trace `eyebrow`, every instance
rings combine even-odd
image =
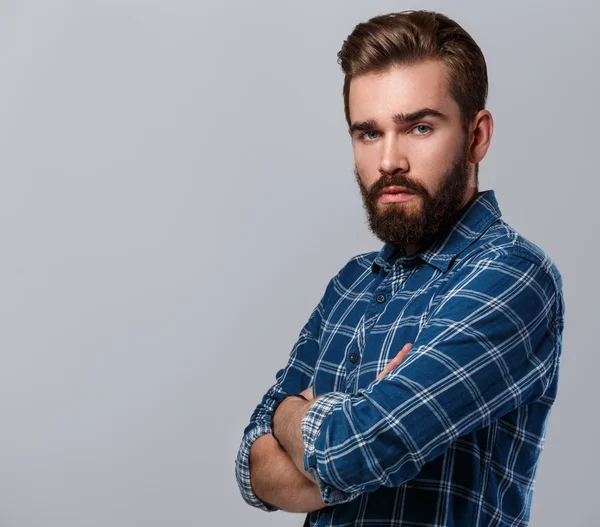
[[[429,108],[425,108],[409,113],[404,113],[394,114],[392,118],[395,123],[399,125],[408,124],[422,119],[425,117],[434,117],[443,120],[447,120],[447,116],[441,112],[437,110]],[[351,124],[350,131],[351,135],[358,131],[370,131],[377,127],[377,122],[373,119],[362,121],[358,121]]]

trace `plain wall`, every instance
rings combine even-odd
[[[477,40],[487,60],[490,85],[488,107],[496,122],[491,147],[480,166],[480,190],[495,189],[505,220],[552,256],[563,275],[567,314],[558,398],[550,419],[533,501],[531,526],[587,526],[599,524],[597,372],[600,366],[595,335],[600,291],[594,270],[598,259],[598,177],[596,154],[599,137],[598,4],[591,1],[362,1],[242,2],[107,0],[0,0],[0,426],[0,523],[1,527],[257,526],[301,526],[304,515],[254,510],[241,499],[234,476],[234,458],[251,413],[284,365],[301,329],[330,279],[353,255],[381,248],[368,230],[353,169],[352,151],[343,115],[342,80],[335,56],[354,25],[379,13],[421,8],[438,10],[457,20]]]

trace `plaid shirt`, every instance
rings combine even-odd
[[[561,275],[550,257],[503,221],[493,190],[480,193],[448,235],[423,252],[406,257],[386,243],[381,250],[354,256],[329,282],[323,296],[300,333],[286,366],[277,372],[276,381],[257,406],[244,433],[235,464],[237,482],[245,502],[266,511],[279,510],[257,499],[249,480],[249,449],[257,437],[271,432],[272,410],[276,402],[311,385],[318,398],[302,419],[301,428],[305,449],[304,466],[317,481],[326,507],[308,514],[310,526],[517,526],[528,525],[535,477],[551,408],[556,396],[564,311]],[[376,376],[407,342],[414,345],[400,365],[377,382]]]

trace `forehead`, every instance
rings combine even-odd
[[[351,80],[349,92],[349,108],[351,121],[369,119],[384,120],[396,113],[408,113],[420,108],[430,108],[438,110],[446,114],[452,119],[459,119],[460,113],[457,103],[450,95],[447,86],[447,71],[445,63],[440,60],[428,60],[409,65],[395,66],[385,72],[372,72],[356,76]]]

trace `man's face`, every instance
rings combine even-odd
[[[468,160],[468,137],[463,127],[459,108],[446,89],[446,65],[440,61],[425,61],[409,66],[396,66],[384,73],[369,73],[352,78],[349,94],[349,105],[356,177],[371,230],[380,240],[410,252],[430,243],[436,236],[446,230],[456,221],[458,211],[477,193],[473,170]],[[380,193],[389,186],[399,186],[387,190],[400,193]]]

